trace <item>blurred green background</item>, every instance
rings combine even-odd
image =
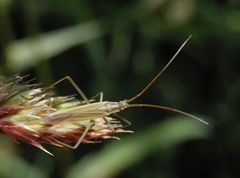
[[[0,178],[48,178],[52,177],[67,178],[120,178],[124,177],[153,178],[234,178],[240,177],[240,113],[239,109],[240,99],[240,2],[236,0],[140,0],[136,1],[58,0],[0,0],[0,71],[1,75],[9,76],[16,73],[25,74],[30,74],[46,86],[67,75],[71,76],[79,85],[88,97],[93,97],[97,92],[104,91],[104,100],[117,101],[131,97],[141,90],[168,61],[187,37],[192,33],[192,38],[174,62],[161,77],[136,103],[149,103],[166,105],[178,108],[198,116],[210,122],[212,126],[208,127],[203,124],[180,115],[154,109],[135,108],[124,111],[121,115],[132,122],[131,129],[136,133],[120,135],[122,141],[112,140],[107,140],[100,144],[82,145],[76,150],[61,149],[50,146],[46,147],[56,155],[52,157],[31,146],[24,144],[17,145],[8,137],[1,134],[0,143]],[[63,83],[55,89],[62,95],[77,93],[68,83]]]

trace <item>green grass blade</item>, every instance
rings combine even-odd
[[[70,171],[67,177],[70,178],[93,178],[91,177],[106,178],[111,177],[119,173],[123,170],[145,158],[149,153],[156,151],[160,152],[168,148],[173,147],[180,143],[188,140],[206,138],[206,137],[210,128],[198,122],[187,119],[181,117],[176,119],[170,119],[164,122],[158,123],[147,130],[139,134],[136,134],[129,138],[121,142],[114,143],[107,146],[102,150],[96,154],[81,160]]]
[[[40,60],[44,60],[48,59],[65,51],[77,45],[88,42],[89,41],[98,38],[104,34],[105,34],[106,30],[100,27],[100,23],[103,21],[97,20],[93,21],[84,23],[52,32],[42,34],[35,37],[28,38],[18,41],[16,41],[7,46],[6,50],[5,50],[7,62],[7,67],[14,71],[20,71],[31,66],[35,65]]]

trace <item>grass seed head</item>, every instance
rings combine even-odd
[[[37,147],[49,153],[41,144],[48,144],[61,147],[75,145],[84,133],[87,127],[88,129],[81,142],[86,143],[95,143],[105,139],[114,137],[115,134],[121,132],[126,132],[123,128],[122,122],[110,116],[104,117],[105,116],[98,117],[98,113],[91,112],[91,113],[81,111],[81,106],[86,105],[87,108],[87,104],[71,96],[55,96],[51,88],[37,88],[27,82],[23,82],[23,77],[17,76],[7,80],[5,79],[0,80],[0,131],[12,137],[17,142],[24,142]]]

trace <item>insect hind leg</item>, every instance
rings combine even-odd
[[[76,83],[70,76],[66,76],[60,79],[51,85],[47,87],[50,88],[51,88],[57,85],[65,80],[66,80],[75,88],[78,93],[83,99],[86,103],[90,103],[89,99],[88,99],[84,93]]]

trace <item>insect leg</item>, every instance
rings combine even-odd
[[[86,127],[83,133],[75,145],[73,146],[63,142],[56,139],[53,139],[54,141],[58,143],[58,144],[69,148],[74,149],[78,148],[78,147],[81,143],[85,137],[91,127],[92,125],[93,127],[93,124],[92,120],[89,122],[92,122],[88,127]]]
[[[110,123],[104,116],[103,118],[104,120],[112,132],[115,132],[115,130]]]
[[[90,99],[91,100],[99,96],[99,102],[102,102],[103,100],[103,92],[99,92],[99,93]],[[112,132],[115,132],[114,128],[112,126],[108,120],[104,117],[103,118],[104,122],[105,121]]]
[[[127,125],[123,125],[123,128],[128,127],[132,125],[132,123],[123,117],[118,114],[114,114],[114,116],[118,118],[126,124]]]
[[[90,101],[93,100],[99,96],[99,102],[102,102],[103,100],[103,92],[100,92],[94,96],[90,99]]]
[[[82,141],[85,137],[89,130],[93,125],[94,123],[93,122],[95,121],[91,120],[90,122],[92,122],[88,125],[90,126],[87,126],[83,133],[75,145],[70,148],[74,149],[78,148],[78,147],[81,143]]]
[[[76,90],[86,103],[90,103],[90,102],[86,96],[83,92],[79,87],[70,76],[64,76],[66,77],[62,78],[51,85],[47,87],[50,88],[51,88],[57,85],[65,80],[67,80]]]

